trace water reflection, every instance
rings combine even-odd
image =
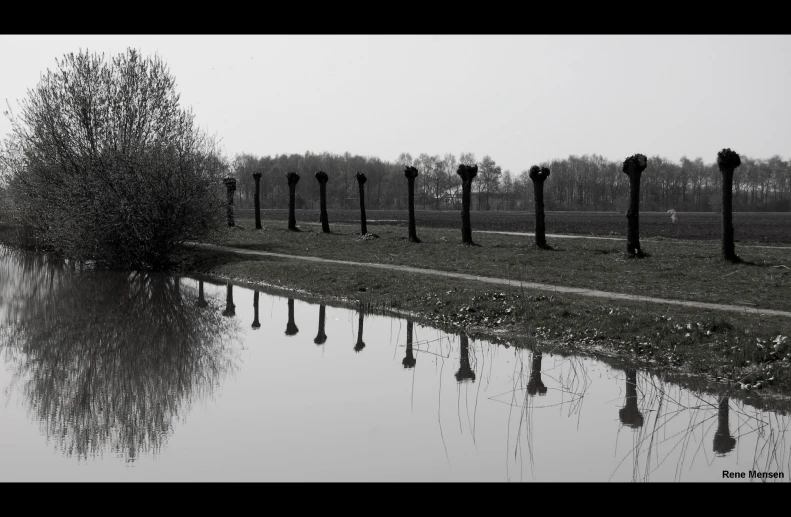
[[[222,314],[222,315],[227,317],[231,317],[235,316],[235,310],[236,306],[233,302],[233,286],[229,283],[226,287],[226,304],[225,309]]]
[[[547,389],[542,381],[541,372],[542,354],[539,352],[533,354],[531,369],[527,387],[527,393],[531,396],[539,395],[544,396],[547,394]]]
[[[460,383],[470,381],[474,382],[476,378],[475,373],[471,367],[469,357],[469,345],[468,336],[465,334],[460,334],[460,368],[455,374],[456,380]]]
[[[627,368],[626,373],[626,394],[624,407],[619,410],[619,417],[622,424],[631,428],[640,428],[643,424],[644,418],[638,407],[637,388],[637,371],[633,368]]]
[[[287,338],[297,332],[295,317],[307,322],[316,317],[316,305],[225,284],[162,276],[88,271],[76,265],[34,256],[4,256],[0,246],[0,345],[5,367],[0,369],[0,383],[10,398],[0,409],[4,440],[0,440],[0,479],[17,479],[23,470],[31,480],[48,476],[128,479],[135,474],[153,480],[452,481],[538,480],[542,481],[721,480],[721,470],[789,472],[789,446],[785,439],[791,418],[778,412],[759,411],[728,390],[710,396],[679,385],[675,379],[624,367],[613,361],[495,345],[427,327],[405,320],[323,305],[318,306],[318,331],[313,343],[324,344],[328,334],[340,335],[357,330],[355,352],[364,347],[364,329],[378,344],[357,357],[350,346],[317,348],[307,340]],[[132,470],[116,459],[79,466],[46,448],[43,436],[68,455],[83,458],[109,451],[135,463]],[[267,347],[247,346],[244,364],[237,362],[241,348],[233,339],[261,341],[260,328],[266,329]],[[286,336],[277,331],[277,324],[288,317]],[[404,369],[414,369],[419,355],[422,368],[405,376]],[[41,434],[30,430],[31,421],[41,425]],[[248,302],[234,306],[233,295]],[[625,425],[640,432],[622,432]]]
[[[361,309],[358,312],[358,326],[357,339],[354,348],[354,352],[358,353],[364,349],[366,345],[363,341],[363,335],[364,315]]]
[[[294,300],[290,297],[287,302],[288,304],[288,320],[285,335],[290,336],[296,335],[299,331],[299,330],[295,323],[294,316]]]
[[[6,358],[13,370],[11,390],[18,392],[48,439],[67,455],[85,458],[111,451],[132,462],[142,453],[159,451],[172,431],[174,423],[182,417],[193,403],[211,396],[223,377],[236,367],[231,339],[236,330],[230,320],[219,317],[219,306],[208,312],[199,305],[211,306],[201,295],[201,282],[197,292],[182,292],[180,280],[162,275],[107,272],[77,272],[65,266],[53,267],[40,263],[39,267],[51,280],[45,296],[37,289],[16,288],[12,301],[17,310],[6,343]],[[15,273],[23,287],[27,273],[24,263],[19,263]]]
[[[402,361],[403,367],[406,368],[414,368],[416,364],[416,360],[413,354],[413,325],[412,321],[407,321],[406,342],[406,355]]]
[[[736,445],[736,439],[731,436],[729,428],[729,397],[722,397],[719,402],[718,409],[718,425],[713,442],[713,449],[717,454],[724,455],[732,451]]]
[[[319,315],[318,330],[317,335],[314,340],[315,345],[321,345],[325,343],[327,339],[327,335],[325,333],[325,313],[326,309],[325,305],[319,305]]]
[[[254,293],[253,305],[254,309],[254,319],[251,328],[256,329],[260,328],[261,325],[259,319],[259,292],[256,290]]]

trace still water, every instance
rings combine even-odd
[[[694,393],[642,371],[623,371],[589,358],[534,352],[454,335],[399,319],[299,301],[239,287],[163,275],[91,271],[40,256],[0,247],[0,382],[4,399],[0,411],[0,481],[711,481],[722,481],[722,470],[783,472],[789,480],[788,416],[758,410],[737,400]]]

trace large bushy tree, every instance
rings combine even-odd
[[[160,57],[146,57],[131,49],[110,59],[88,51],[66,54],[53,70],[48,70],[20,104],[19,113],[7,113],[13,128],[5,146],[4,161],[9,177],[9,190],[14,202],[16,222],[30,229],[39,244],[81,260],[93,260],[110,267],[160,269],[172,265],[181,242],[200,238],[221,224],[225,205],[222,180],[229,166],[219,155],[214,139],[196,127],[193,112],[182,107],[174,78]]]

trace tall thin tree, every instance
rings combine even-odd
[[[414,198],[415,180],[418,176],[418,172],[417,168],[407,165],[404,170],[404,174],[408,181],[408,202],[409,224],[409,241],[415,243],[419,243],[422,241],[416,236],[416,231]]]
[[[728,148],[720,151],[717,156],[717,164],[722,176],[722,254],[725,259],[732,262],[739,262],[742,260],[735,254],[734,233],[732,214],[732,194],[734,170],[741,165],[740,155]]]
[[[323,233],[330,233],[330,228],[328,222],[326,195],[326,185],[328,180],[328,176],[324,171],[319,171],[314,174],[320,186],[320,219]]]
[[[624,161],[622,171],[629,177],[630,187],[630,201],[627,216],[628,229],[627,234],[627,252],[630,257],[635,257],[642,258],[644,254],[641,249],[639,241],[639,217],[640,185],[641,175],[647,166],[647,158],[641,154],[636,154],[629,157]]]
[[[457,173],[462,178],[462,211],[461,215],[462,221],[462,242],[466,244],[473,244],[472,235],[470,213],[471,197],[472,183],[478,171],[478,165],[473,165],[462,164],[458,166]]]
[[[260,180],[262,176],[261,172],[258,171],[253,174],[253,176],[255,183],[254,201],[255,219],[255,229],[262,229],[261,221],[260,192]]]
[[[549,168],[536,166],[534,165],[529,170],[529,176],[533,183],[534,191],[536,227],[535,234],[535,241],[537,246],[543,249],[547,249],[545,233],[545,219],[543,195],[544,189],[544,183],[550,174]]]
[[[295,192],[296,186],[299,181],[300,175],[293,171],[286,174],[289,190],[289,206],[288,229],[292,231],[299,231],[296,225],[295,206]]]

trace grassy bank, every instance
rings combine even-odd
[[[378,312],[395,312],[449,331],[465,331],[471,335],[521,346],[539,345],[545,348],[601,355],[657,371],[669,372],[679,377],[690,374],[700,379],[744,392],[756,392],[765,397],[779,393],[791,394],[791,339],[789,318],[765,317],[626,302],[607,302],[568,295],[556,295],[513,288],[494,289],[481,283],[333,264],[310,263],[279,258],[246,256],[214,250],[198,250],[184,266],[186,272],[207,274],[254,285],[265,285],[306,298]],[[246,230],[230,231],[235,239]],[[345,257],[360,260],[359,254]]]
[[[301,232],[288,232],[283,221],[265,221],[263,230],[255,231],[252,219],[238,220],[239,229],[221,232],[212,243],[247,249],[352,261],[403,265],[517,280],[665,298],[740,305],[790,311],[791,304],[791,250],[756,248],[736,248],[746,263],[735,265],[722,261],[718,242],[664,240],[646,241],[642,247],[651,255],[644,259],[627,259],[623,242],[581,239],[550,239],[553,251],[536,249],[530,237],[479,233],[472,235],[478,246],[461,245],[459,230],[418,228],[421,244],[409,244],[405,228],[381,225],[372,229],[380,238],[361,240],[357,226],[333,225],[331,234],[322,234],[318,226],[303,225]]]
[[[640,212],[640,235],[645,238],[668,238],[692,240],[717,240],[721,239],[722,225],[721,213],[716,212],[699,213],[679,212],[674,223],[667,212],[644,212]],[[625,238],[626,226],[626,213],[610,212],[565,212],[547,211],[545,220],[547,233],[589,235]],[[733,216],[737,244],[763,244],[776,245],[791,244],[791,212],[777,213],[755,212],[735,212]],[[473,211],[471,215],[473,230],[533,232],[535,228],[535,212]],[[460,229],[460,211],[416,210],[417,226],[433,228]],[[382,224],[406,226],[408,214],[406,210],[368,210],[369,225],[374,226]],[[359,210],[355,208],[328,210],[330,223],[346,223],[359,225]],[[318,209],[303,209],[296,211],[297,222],[314,222],[318,220]],[[288,210],[268,209],[262,211],[262,216],[267,219],[286,221]],[[238,212],[245,217],[253,217],[253,209],[243,209]]]

